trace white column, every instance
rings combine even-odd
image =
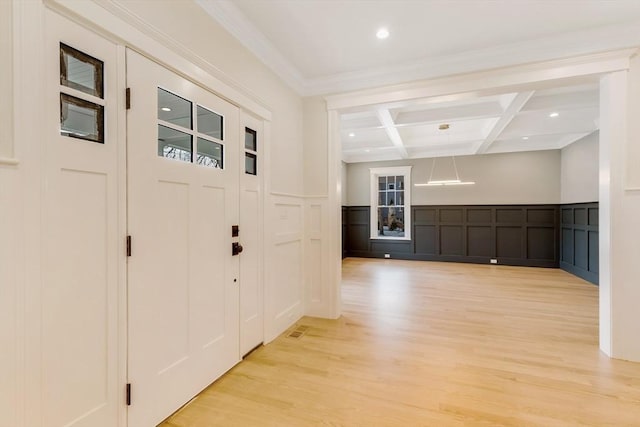
[[[635,175],[629,168],[640,168],[640,158],[632,159],[627,157],[638,152],[635,148],[640,142],[640,129],[636,123],[640,121],[640,101],[636,93],[640,83],[640,62],[637,58],[632,61],[630,70],[611,73],[603,77],[600,84],[600,160],[599,197],[600,207],[599,230],[600,252],[600,349],[611,357],[636,361],[640,361],[640,192],[629,184]]]
[[[329,264],[327,285],[329,289],[328,318],[338,318],[341,314],[341,306],[342,252],[341,235],[342,237],[341,210],[342,193],[341,170],[341,152],[339,116],[336,110],[328,110],[328,199],[329,221]]]

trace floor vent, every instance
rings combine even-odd
[[[301,338],[306,332],[309,328],[308,326],[303,325],[299,325],[287,335],[288,338],[292,338],[297,339]]]

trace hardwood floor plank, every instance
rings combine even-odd
[[[273,426],[640,426],[640,364],[610,359],[598,350],[598,288],[561,270],[465,264],[351,258],[343,262],[343,315],[338,321],[305,317],[297,323],[309,327],[300,338],[290,338],[285,334],[255,352],[164,423],[164,427]]]

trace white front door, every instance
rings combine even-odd
[[[119,266],[125,261],[122,244],[124,237],[118,222],[124,198],[118,167],[124,153],[124,141],[118,138],[118,67],[119,59],[116,45],[51,11],[45,13],[45,68],[42,72],[47,88],[40,98],[28,102],[46,102],[44,121],[34,114],[33,126],[42,126],[45,137],[42,146],[42,277],[38,295],[30,294],[27,303],[27,325],[30,360],[37,360],[37,364],[27,366],[30,376],[37,376],[43,388],[28,391],[29,406],[34,409],[26,414],[28,426],[111,427],[118,425],[118,413],[124,406],[121,379],[119,375],[118,302],[121,283]]]
[[[263,299],[262,264],[262,234],[263,226],[262,179],[264,166],[263,157],[265,150],[265,142],[262,121],[242,111],[240,131],[244,136],[240,158],[240,227],[239,238],[244,248],[240,262],[240,351],[243,356],[262,343],[264,335],[263,313],[264,309]]]
[[[132,51],[127,51],[127,85],[131,91],[131,105],[127,115],[128,185],[128,231],[132,238],[131,253],[128,263],[129,306],[128,311],[128,374],[131,385],[131,404],[128,415],[130,427],[155,426],[239,361],[239,257],[232,254],[232,226],[238,224],[239,216],[238,182],[239,110],[234,106],[185,79]]]

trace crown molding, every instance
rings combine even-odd
[[[517,65],[584,55],[618,49],[640,46],[640,22],[606,26],[522,42],[505,44],[488,48],[429,58],[388,66],[355,71],[308,79],[254,26],[231,0],[195,0],[199,5],[214,19],[235,37],[288,85],[302,96],[327,95],[401,83],[468,73]]]
[[[243,44],[247,49],[257,57],[289,86],[299,94],[304,95],[306,83],[300,72],[246,17],[231,0],[195,0],[197,4],[224,28]]]

